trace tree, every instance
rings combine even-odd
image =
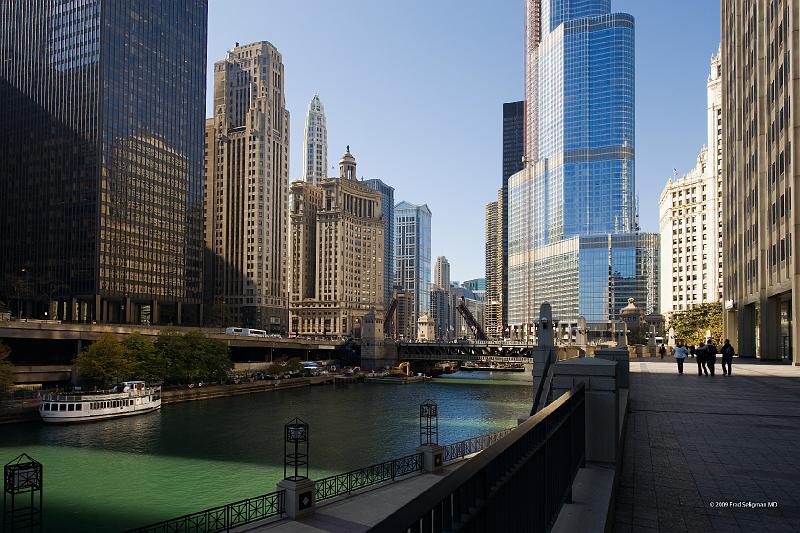
[[[135,369],[131,356],[123,344],[112,335],[104,333],[100,338],[79,354],[75,361],[74,369],[81,377],[104,387],[108,386],[125,379],[129,379]]]
[[[186,334],[181,334],[174,330],[162,330],[155,344],[156,358],[164,369],[165,378],[173,381],[220,380],[226,377],[233,364],[228,354],[228,347],[223,343],[206,337],[202,331],[192,331]]]
[[[304,369],[303,365],[301,361],[298,357],[290,358],[286,364],[286,370],[292,373],[299,373]]]
[[[134,332],[122,341],[122,344],[129,353],[133,367],[133,373],[136,378],[151,382],[159,382],[164,380],[165,374],[163,361],[153,342],[148,339],[139,332]]]
[[[718,346],[723,342],[722,311],[722,303],[705,303],[693,307],[687,310],[676,312],[669,323],[670,327],[674,329],[676,341],[685,344],[697,345],[705,341],[707,331],[710,332],[712,341]]]
[[[11,354],[10,348],[4,343],[0,342],[0,392],[4,392],[12,387],[14,383],[14,372],[13,366],[8,359]]]

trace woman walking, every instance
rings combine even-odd
[[[685,346],[678,344],[674,352],[674,356],[676,360],[678,368],[678,372],[681,376],[683,373],[683,365],[688,352]]]

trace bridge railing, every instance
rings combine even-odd
[[[378,533],[414,532],[427,533],[446,531],[548,531],[555,521],[563,504],[571,500],[572,481],[585,460],[585,411],[584,388],[582,384],[576,389],[567,393],[473,458],[373,527],[371,531]]]
[[[410,455],[361,468],[348,472],[334,475],[315,481],[315,498],[317,502],[343,495],[349,495],[354,491],[373,485],[389,481],[393,481],[400,477],[423,471],[424,462],[422,452]]]
[[[516,428],[509,428],[497,432],[478,436],[453,443],[444,446],[443,457],[443,462],[447,463],[481,451],[495,443]]]
[[[210,533],[229,532],[238,527],[276,517],[283,517],[285,513],[285,491],[281,490],[200,511],[138,528],[132,529],[125,533]]]

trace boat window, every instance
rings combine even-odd
[[[77,405],[76,403],[75,410],[78,411],[82,411],[82,405],[83,404],[79,403]]]
[[[66,404],[59,404],[59,411],[66,411]]]
[[[49,410],[49,404],[43,403],[42,402],[41,409],[43,411]]]
[[[75,405],[73,404],[68,404],[68,411],[74,411],[75,407]]]

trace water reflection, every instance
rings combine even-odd
[[[370,384],[313,387],[170,405],[156,413],[101,422],[64,426],[29,424],[3,427],[0,437],[0,460],[5,462],[24,450],[45,464],[49,523],[61,530],[71,530],[63,524],[75,524],[75,531],[105,531],[112,516],[126,527],[174,516],[273,490],[282,473],[282,424],[297,415],[310,424],[310,476],[322,477],[413,452],[418,443],[418,405],[429,397],[439,404],[439,443],[447,443],[515,425],[517,416],[528,411],[531,399],[530,383],[505,379],[503,383],[486,380],[482,373],[470,372],[466,377],[457,374],[425,384],[402,385]]]

